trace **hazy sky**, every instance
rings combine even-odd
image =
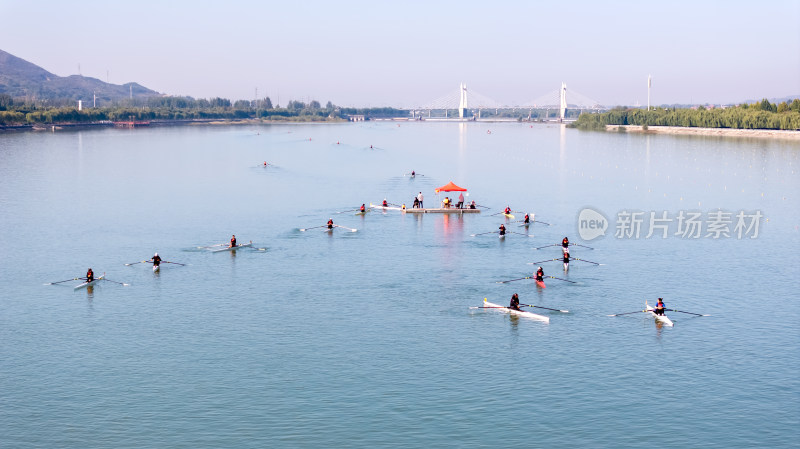
[[[162,93],[203,98],[219,96],[236,100],[267,96],[284,106],[289,99],[359,106],[420,106],[457,90],[462,81],[472,90],[505,104],[524,104],[557,90],[563,80],[573,90],[607,105],[647,104],[647,74],[653,77],[652,103],[723,103],[800,94],[800,0],[652,1],[413,1],[204,1],[200,0],[66,1],[0,0],[0,48],[58,75],[83,74],[118,84],[134,81]]]

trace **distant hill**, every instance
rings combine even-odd
[[[93,95],[97,96],[98,106],[105,106],[117,100],[129,98],[131,94],[135,97],[145,97],[160,96],[158,92],[146,88],[136,83],[129,83],[121,85],[110,84],[94,78],[77,75],[62,77],[53,74],[38,66],[4,51],[0,50],[0,94],[4,93],[16,98],[24,98],[40,100],[82,100],[87,104],[93,100]]]

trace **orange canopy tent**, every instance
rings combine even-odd
[[[460,187],[456,185],[451,181],[447,185],[434,189],[437,194],[441,191],[447,192],[454,191],[467,191],[467,189]]]

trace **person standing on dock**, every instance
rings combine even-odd
[[[463,192],[459,194],[457,206],[458,209],[462,209],[464,204],[464,197]]]
[[[423,195],[420,191],[417,197],[417,198],[419,202],[419,208],[424,208],[423,203]]]

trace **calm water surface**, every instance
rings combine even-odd
[[[800,432],[800,335],[796,303],[800,260],[800,144],[760,140],[588,133],[547,125],[467,123],[369,123],[365,124],[165,128],[0,135],[0,447],[189,447],[794,447]],[[665,212],[673,219],[682,211],[717,212],[763,212],[758,238],[702,238],[647,237],[646,222],[639,239],[613,236],[620,211]],[[409,204],[421,190],[429,207],[438,201],[433,189],[450,181],[470,189],[467,199],[492,208],[476,217],[342,212],[380,200]],[[574,247],[571,255],[604,264],[574,263],[567,274],[557,262],[542,263],[547,274],[577,282],[549,279],[543,291],[527,280],[499,285],[496,281],[531,276],[532,262],[558,257],[558,247],[535,249],[566,237],[595,249]],[[569,314],[548,311],[549,324],[477,308],[485,297],[504,305],[515,291],[525,303],[570,310]],[[494,214],[507,205],[550,223],[498,240],[492,232],[504,221]],[[605,316],[638,310],[661,295],[671,308],[713,315],[699,318],[672,312],[675,328],[662,327],[644,314]],[[577,214],[588,206],[612,221],[605,237],[590,242],[579,239]],[[83,275],[88,267],[130,287],[106,282],[88,291],[44,283]],[[232,234],[265,250],[212,253],[197,247],[226,242]],[[154,252],[183,266],[165,264],[157,275],[145,264],[123,265],[150,258]],[[329,219],[359,232],[298,230],[322,225]],[[425,176],[402,176],[413,170]]]

